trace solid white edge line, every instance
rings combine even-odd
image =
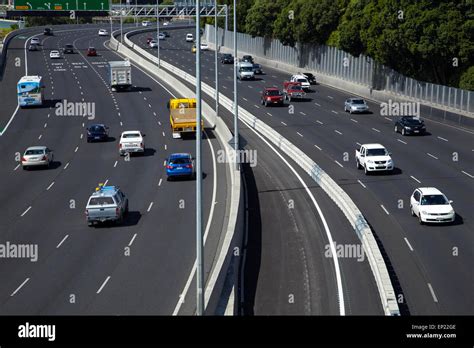
[[[304,181],[298,173],[286,159],[261,135],[251,127],[246,122],[242,120],[242,123],[246,124],[248,128],[256,134],[269,148],[273,150],[290,169],[296,177],[302,184],[314,205],[320,217],[324,227],[326,235],[328,239],[330,245],[331,253],[334,264],[336,276],[336,283],[338,291],[339,308],[339,312],[341,316],[345,316],[345,310],[344,293],[342,287],[342,281],[340,269],[339,262],[337,255],[335,244],[333,238],[326,220],[314,196]]]
[[[109,280],[110,280],[111,276],[108,276],[102,284],[100,288],[97,290],[96,294],[99,294],[103,289]]]
[[[10,296],[12,297],[27,283],[30,279],[31,278],[26,278],[23,282]]]

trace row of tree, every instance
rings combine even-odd
[[[474,90],[474,0],[237,0],[237,30],[255,36],[261,36],[279,39],[284,44],[293,46],[299,43],[323,44],[337,47],[355,56],[365,54],[405,75],[429,82]],[[220,0],[220,4],[229,4],[232,12],[232,0]],[[233,26],[231,17],[229,28]],[[222,19],[219,25],[223,26]]]

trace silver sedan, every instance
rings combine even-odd
[[[358,98],[350,98],[345,101],[344,111],[346,112],[353,113],[362,113],[369,112],[369,108],[367,104],[364,99]]]
[[[23,169],[25,170],[29,167],[38,166],[43,166],[50,167],[54,159],[53,153],[50,149],[45,146],[34,146],[26,149],[21,159],[21,164]]]

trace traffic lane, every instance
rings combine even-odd
[[[439,149],[447,156],[454,156],[456,152],[461,158],[465,158],[466,169],[471,170],[469,158],[472,158],[472,152],[469,145],[473,143],[472,132],[460,130],[453,127],[428,120],[429,128],[433,137],[427,140],[425,138],[419,145],[428,153],[433,152],[433,149]],[[344,100],[348,98],[345,92],[332,88],[320,85],[313,87],[314,93],[309,93],[310,98],[317,99],[318,107],[322,107],[333,113],[343,113]],[[387,130],[393,127],[392,121],[388,122],[383,118],[367,117],[367,115],[350,115],[362,124],[359,125],[361,126],[378,128],[381,124],[388,126]],[[280,72],[271,69],[268,73],[258,77],[264,79],[262,82],[281,87],[282,82],[286,77]],[[203,64],[201,68],[204,79],[214,80],[213,64]],[[233,70],[233,66],[228,69],[223,68],[225,81],[232,82]],[[368,101],[369,104],[376,115],[380,115],[380,104]],[[146,47],[146,34],[137,35],[137,42],[140,42],[143,47]],[[190,58],[186,58],[176,53],[176,58],[181,59],[181,66],[186,65]],[[203,52],[203,61],[207,59],[209,63],[213,63],[213,52],[210,52],[212,57],[207,58],[208,54]],[[163,45],[163,51],[167,50],[170,42],[162,41]],[[185,43],[177,41],[175,46],[186,47]],[[252,87],[256,84],[249,83],[248,87]],[[257,85],[257,89],[264,88]],[[254,96],[256,91],[252,91]],[[299,103],[295,108],[299,108]],[[182,35],[184,38],[184,31]]]
[[[364,313],[371,312],[375,313],[377,311],[378,299],[374,302],[369,305],[363,301],[359,301],[359,300],[351,296],[353,305],[350,307],[353,313]],[[353,291],[349,285],[348,288],[352,290],[346,291],[344,288],[346,293],[352,294],[358,294],[366,292],[369,294],[373,293],[366,289],[367,284],[371,284],[372,275],[363,271],[356,281],[350,281],[351,285],[356,286],[356,283],[362,282],[358,284],[363,286],[363,289],[354,290]],[[334,214],[338,217],[330,220],[328,220],[330,225],[335,224],[345,223],[345,218],[341,219],[340,212],[336,207],[332,206],[328,210],[330,214]],[[347,226],[344,226],[347,232],[346,237],[337,236],[338,240],[345,240],[345,238],[349,238],[353,243],[351,244],[356,244],[358,241],[356,237],[352,228]],[[232,117],[228,111],[221,109],[224,115],[223,118],[224,120],[229,122],[227,126],[232,127],[231,123]],[[269,227],[267,232],[270,236],[274,236],[274,229]],[[266,307],[261,313],[269,313],[273,311],[270,307]],[[270,265],[267,270],[266,268],[264,272],[272,272],[275,270]],[[204,98],[208,103],[212,102],[211,98],[206,95],[205,94]],[[340,228],[336,228],[333,233],[339,233]],[[297,271],[291,274],[297,274],[301,273],[301,269]],[[369,295],[369,301],[373,301],[373,297]],[[262,149],[255,144],[254,148],[257,148],[261,150]],[[284,176],[280,175],[279,178],[283,177],[288,176],[286,173]],[[270,215],[271,219],[274,219],[274,214]],[[261,224],[265,229],[267,225]],[[274,161],[278,163],[279,159],[278,158]],[[291,278],[287,281],[291,284]],[[268,226],[273,226],[273,224],[269,223]],[[345,274],[352,274],[349,272],[345,272]],[[312,223],[311,226],[315,226],[315,223]],[[349,277],[347,277],[346,282],[348,282]],[[326,211],[324,215],[328,214]],[[359,268],[363,266],[358,265]],[[254,290],[250,291],[254,293]],[[360,308],[358,306],[360,302]],[[262,235],[264,232],[262,230]],[[245,126],[242,128],[245,129]],[[262,158],[266,158],[265,156]],[[297,167],[297,171],[299,170]],[[275,277],[271,277],[272,279]]]
[[[381,175],[374,176],[367,179],[360,170],[358,174],[352,161],[350,161],[348,172],[355,172],[354,175],[359,176],[358,180],[378,197],[383,197],[380,202],[380,206],[375,209],[396,215],[404,213],[409,214],[409,198],[414,189],[420,185],[408,176],[402,175],[399,177],[392,175],[385,176]],[[464,214],[464,209],[471,210],[472,204],[468,200],[469,194],[466,195],[465,186],[459,182],[470,180],[460,176],[458,180],[448,177],[450,179],[444,179],[441,174],[445,168],[440,162],[439,167],[433,168],[434,172],[439,172],[440,176],[430,180],[429,185],[435,185],[439,186],[440,181],[445,181],[443,188],[448,188],[452,191],[457,191],[456,199],[460,200],[459,204],[463,209],[458,209],[460,216]],[[473,240],[469,231],[471,227],[465,223],[464,224],[451,226],[443,226],[444,229],[448,229],[452,232],[459,238],[456,242],[452,241],[449,245],[463,241],[469,243]],[[406,238],[413,240],[418,233],[420,233],[417,220],[413,219],[405,225],[401,225],[405,233]],[[460,278],[457,269],[466,268],[469,263],[465,263],[459,262],[450,274],[445,277],[451,278],[450,284],[455,283],[462,284],[466,279]],[[420,259],[425,266],[428,275],[436,273],[437,269],[431,266],[433,263],[433,259],[443,259],[443,253],[437,254],[431,253],[429,259]],[[441,248],[446,245],[443,241],[432,238],[429,243],[423,243],[418,247],[432,250],[436,244]],[[298,146],[305,148],[298,136],[289,136],[289,140]],[[343,153],[346,140],[341,138],[339,149],[333,151]],[[367,202],[360,206],[365,216],[367,213]],[[430,176],[429,168],[424,176],[417,176],[423,180]],[[329,173],[333,178],[341,180],[341,175]],[[405,202],[403,210],[399,209],[400,201]],[[383,236],[382,232],[383,228],[380,229],[374,226],[376,231]],[[306,132],[319,128],[312,128],[306,127]],[[334,144],[332,149],[337,149],[338,145]],[[450,198],[454,195],[449,196],[446,189],[443,189]],[[341,160],[341,164],[348,165]],[[298,130],[303,133],[303,128]],[[332,154],[332,159],[337,154]],[[366,190],[361,185],[360,189]],[[440,286],[445,286],[443,282]],[[325,134],[318,134],[322,136]],[[316,159],[318,163],[322,164]]]
[[[2,215],[5,214],[3,221],[15,221],[20,214],[28,207],[27,203],[34,200],[42,194],[51,182],[56,181],[61,172],[60,167],[64,164],[62,159],[71,157],[74,153],[76,147],[80,141],[81,121],[76,118],[55,117],[54,109],[47,108],[38,108],[21,110],[11,127],[1,141],[9,142],[6,146],[5,152],[1,155],[6,157],[5,162],[9,162],[15,158],[15,153],[23,154],[24,150],[29,146],[36,145],[47,145],[54,151],[55,160],[51,169],[45,170],[37,169],[23,173],[18,162],[12,162],[9,172],[2,172],[2,179],[9,184],[2,185],[2,193],[11,198],[6,206],[2,206]],[[70,95],[74,95],[75,91],[67,89],[70,81],[62,75],[53,73],[51,80],[57,79],[57,87]],[[46,69],[42,55],[30,60],[37,73],[44,73]],[[49,86],[49,80],[45,84]],[[28,126],[34,129],[28,130]],[[18,191],[18,187],[23,188]]]

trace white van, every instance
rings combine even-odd
[[[252,79],[252,81],[255,77],[254,73],[253,64],[248,62],[241,61],[238,63],[237,70],[237,78],[241,80],[248,79]]]
[[[194,41],[193,34],[189,33],[186,35],[186,42],[192,42]]]

